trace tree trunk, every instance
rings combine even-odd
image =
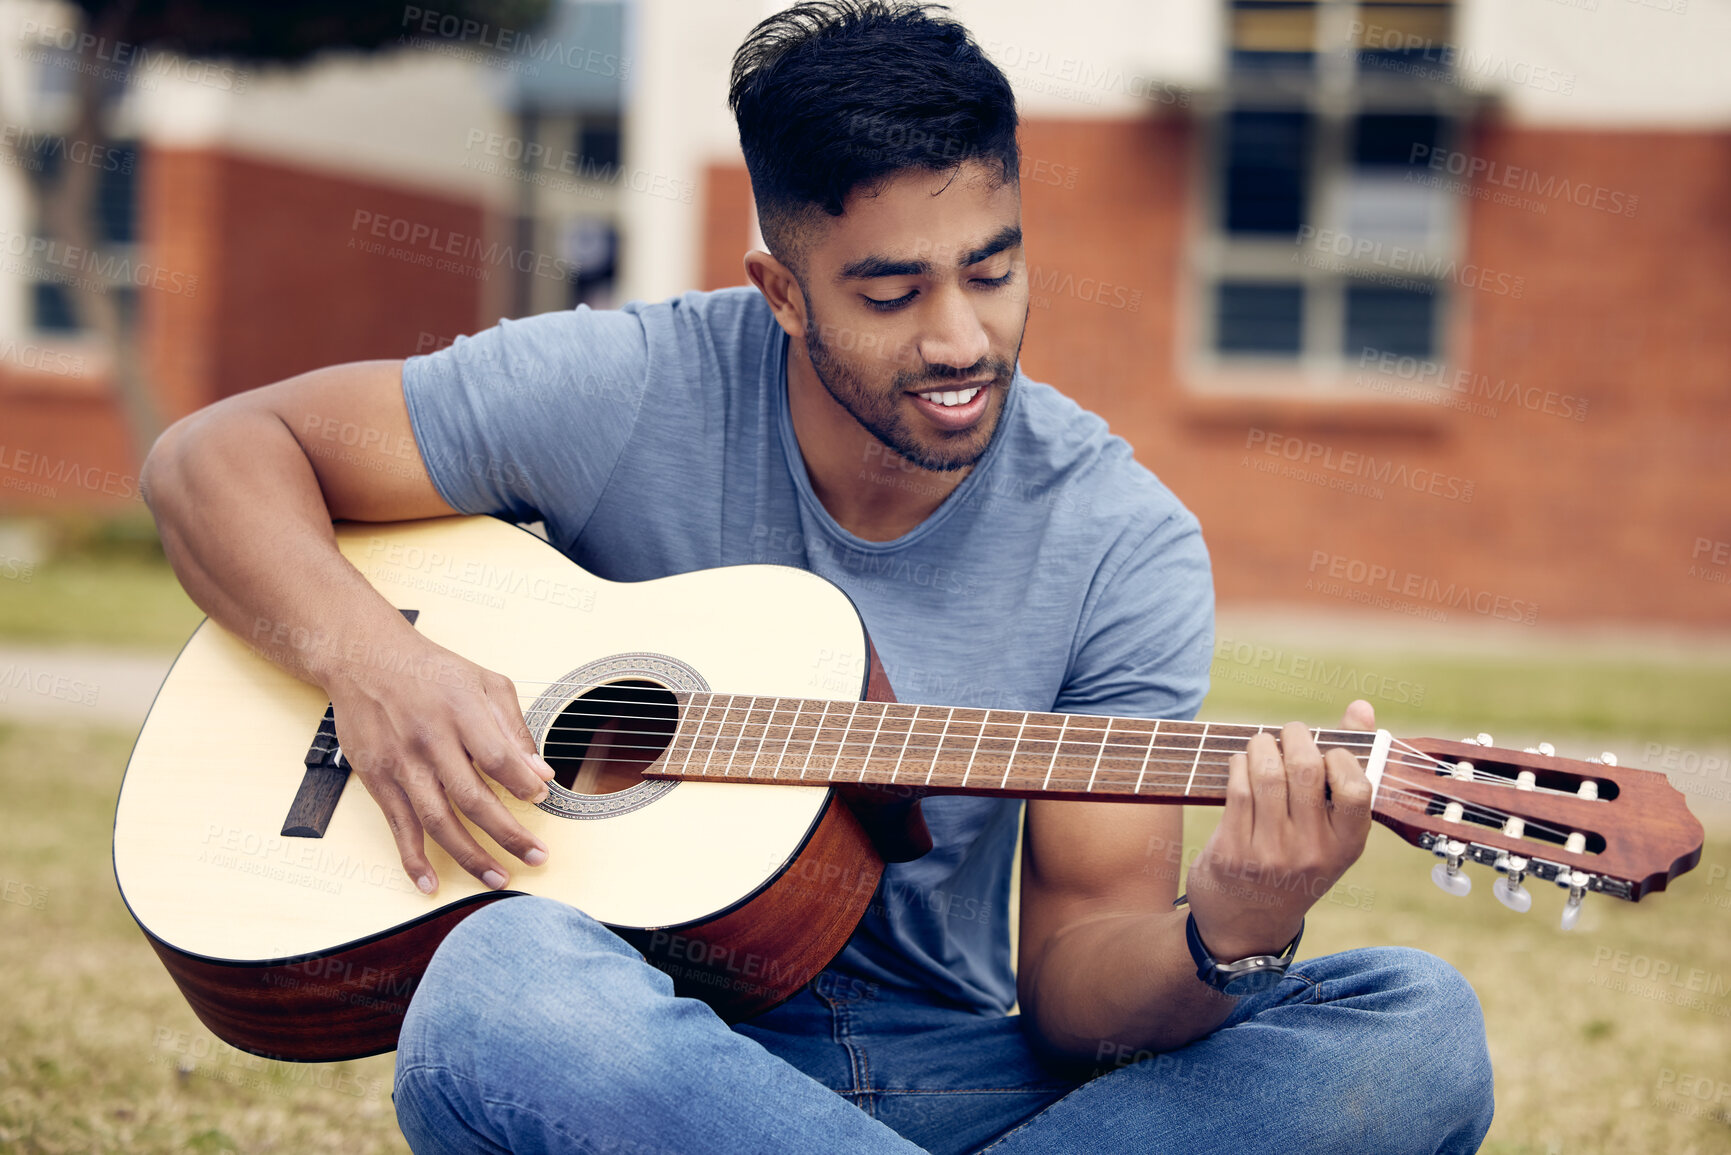
[[[112,353],[111,387],[126,424],[136,465],[140,465],[161,429],[161,418],[141,360],[136,324],[127,324],[112,288],[80,273],[65,285],[79,326],[94,331]],[[100,171],[94,164],[72,164],[63,150],[54,183],[44,185],[41,209],[46,240],[92,253],[100,253],[102,242],[94,222]],[[73,123],[67,134],[68,141],[83,141],[92,147],[109,145],[107,100],[103,81],[95,69],[80,69],[76,74]],[[90,30],[105,44],[121,42],[134,6],[131,2],[105,7]]]

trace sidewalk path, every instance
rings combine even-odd
[[[0,720],[76,723],[136,729],[142,722],[174,659],[174,653],[79,646],[7,644],[0,644]]]

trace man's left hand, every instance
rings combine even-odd
[[[1320,752],[1309,729],[1298,722],[1285,725],[1278,741],[1266,732],[1252,738],[1245,753],[1230,757],[1225,814],[1188,875],[1187,893],[1198,930],[1213,957],[1224,963],[1257,954],[1279,954],[1299,931],[1305,914],[1362,853],[1371,823],[1371,786],[1354,754],[1337,746]],[[1374,710],[1367,701],[1355,700],[1346,708],[1343,729],[1375,730]]]

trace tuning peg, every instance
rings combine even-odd
[[[1578,922],[1582,904],[1591,876],[1581,871],[1572,871],[1559,874],[1556,880],[1559,886],[1566,887],[1569,893],[1561,918],[1561,930],[1568,931],[1574,929]]]
[[[1527,913],[1531,908],[1533,895],[1521,885],[1528,863],[1526,859],[1519,856],[1499,855],[1494,867],[1505,876],[1497,879],[1493,886],[1493,895],[1505,906],[1518,913]]]
[[[1488,747],[1494,746],[1494,740],[1490,734],[1481,732],[1477,737],[1476,744],[1481,746]]]
[[[1460,740],[1463,745],[1481,745],[1476,737],[1466,737]]]
[[[1434,851],[1446,860],[1434,865],[1431,874],[1432,882],[1445,892],[1455,896],[1464,896],[1470,893],[1472,886],[1472,879],[1460,870],[1467,847],[1459,840],[1450,840],[1445,843],[1439,841]]]

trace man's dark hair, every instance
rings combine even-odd
[[[801,258],[796,236],[800,223],[815,218],[817,210],[839,217],[846,196],[861,186],[871,187],[900,171],[919,167],[942,173],[972,159],[998,166],[1006,183],[1018,180],[1017,115],[1013,93],[1006,77],[943,6],[897,0],[809,0],[764,19],[750,33],[734,57],[729,96],[767,244],[790,267]]]

